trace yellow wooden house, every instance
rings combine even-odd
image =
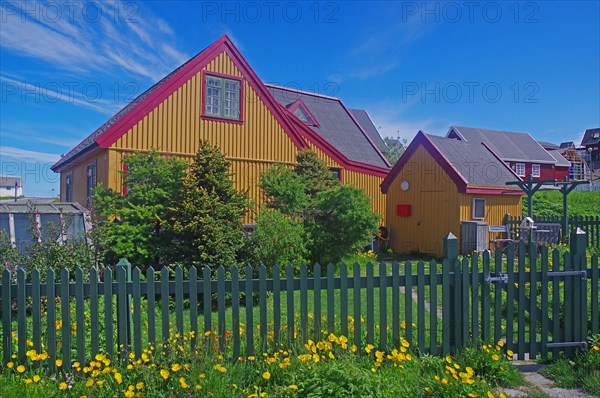
[[[386,223],[388,227],[390,243],[394,251],[402,253],[418,252],[430,254],[439,257],[443,256],[443,239],[450,231],[461,240],[461,221],[481,221],[493,226],[501,226],[506,214],[520,215],[522,191],[518,188],[506,186],[506,182],[520,179],[485,143],[475,143],[428,135],[420,131],[384,180],[381,187],[386,196]]]
[[[60,189],[61,201],[87,203],[97,183],[122,193],[122,159],[135,151],[147,151],[154,147],[162,153],[191,159],[197,151],[200,142],[204,140],[218,146],[232,164],[236,188],[241,191],[248,191],[251,199],[255,199],[258,207],[263,200],[257,184],[260,174],[275,163],[294,164],[298,151],[307,148],[314,150],[341,181],[364,189],[372,199],[373,209],[383,216],[386,202],[379,186],[389,171],[390,165],[377,147],[372,132],[375,128],[364,111],[349,110],[340,99],[273,86],[267,86],[262,82],[227,36],[223,36],[168,75],[126,106],[53,165],[52,169],[60,174]]]

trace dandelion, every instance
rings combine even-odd
[[[263,379],[268,380],[271,378],[271,374],[267,371],[266,373],[265,371],[262,375]]]
[[[181,370],[182,366],[177,363],[173,365],[172,365],[171,369],[173,372],[177,372],[177,371]]]
[[[374,348],[375,347],[371,344],[367,344],[365,348],[366,353],[369,354]]]
[[[298,386],[294,384],[291,385],[290,384],[288,388],[294,391],[296,391],[298,388]]]
[[[136,387],[137,390],[139,390],[143,389],[144,385],[144,383],[142,382],[138,382],[135,387]]]
[[[25,379],[24,382],[26,384],[31,384],[32,382],[32,380],[30,379]]]
[[[14,364],[14,362],[10,361],[12,362],[8,362],[6,366],[10,369],[11,368],[13,368]]]
[[[38,375],[34,375],[33,377],[33,381],[36,383],[38,383],[41,379],[42,378]]]
[[[21,365],[19,365],[16,369],[19,373],[23,373],[25,370],[25,366]]]
[[[122,382],[122,375],[120,373],[116,373],[115,372],[114,377],[118,384],[121,384]]]
[[[91,387],[94,383],[93,378],[92,380],[91,378],[87,380],[85,384],[86,387]]]
[[[63,382],[62,381],[59,385],[59,390],[63,391],[67,389],[68,387],[67,383]]]
[[[127,398],[133,398],[135,394],[134,393],[133,391],[128,390],[124,392],[124,396]]]
[[[160,375],[162,376],[164,380],[167,380],[169,377],[169,371],[165,369],[161,369],[160,371]]]

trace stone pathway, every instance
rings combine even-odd
[[[507,397],[516,398],[532,396],[538,397],[540,395],[535,393],[540,391],[551,398],[593,398],[592,396],[588,395],[577,389],[567,389],[556,387],[553,381],[545,377],[538,372],[543,366],[535,363],[527,362],[519,362],[515,361],[515,365],[523,372],[526,381],[529,385],[522,386],[516,389],[505,389],[504,391]]]

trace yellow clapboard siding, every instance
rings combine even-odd
[[[255,211],[263,202],[262,195],[257,185],[260,173],[277,162],[294,165],[298,149],[280,124],[247,81],[243,79],[243,124],[202,119],[202,71],[192,77],[113,144],[110,149],[112,168],[117,171],[121,169],[122,157],[137,150],[147,151],[153,148],[162,153],[181,157],[191,160],[198,149],[200,141],[204,140],[218,146],[227,159],[231,160],[236,188],[241,191],[247,191],[256,204]],[[375,211],[383,215],[384,211],[384,197],[379,188],[382,178],[349,171],[343,171],[343,180],[364,189],[372,197]],[[224,51],[207,65],[203,70],[238,77],[243,75]],[[342,168],[338,163],[309,141],[305,141],[329,167]],[[109,177],[109,186],[118,191],[123,190],[121,176],[116,174]],[[252,218],[251,214],[245,221],[249,222]]]

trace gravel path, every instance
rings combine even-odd
[[[516,389],[509,389],[503,390],[508,397],[514,398],[527,397],[533,394],[537,390],[541,391],[551,398],[593,398],[592,396],[588,395],[577,389],[567,389],[556,387],[553,381],[541,375],[538,371],[542,366],[534,363],[515,363],[516,366],[520,368],[524,375],[526,382],[530,384],[529,386],[523,386]]]

